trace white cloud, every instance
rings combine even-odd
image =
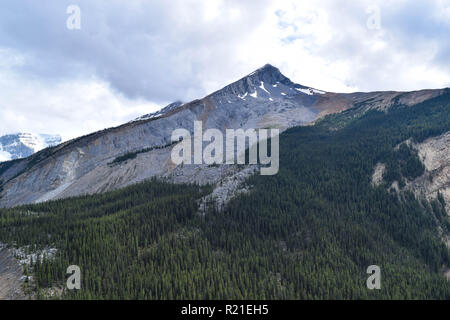
[[[40,133],[61,134],[64,141],[87,133],[118,125],[144,114],[158,110],[160,106],[141,99],[129,99],[122,94],[114,91],[105,81],[95,78],[65,81],[59,81],[51,85],[41,82],[37,79],[26,78],[5,68],[0,68],[0,120],[2,124],[0,128],[0,135],[13,132],[33,132]],[[12,56],[6,59],[14,60]],[[3,51],[3,57],[7,56]]]
[[[5,151],[1,150],[0,151],[0,162],[8,161],[11,160],[11,154]]]
[[[273,64],[294,81],[323,90],[338,92],[388,90],[408,90],[450,86],[450,7],[447,0],[357,1],[255,0],[249,1],[227,0],[162,0],[98,1],[77,0],[82,12],[82,30],[70,31],[65,28],[66,9],[72,0],[50,1],[17,0],[5,3],[0,15],[0,134],[12,131],[31,131],[60,134],[67,138],[122,123],[176,100],[190,101],[220,88],[267,63]],[[367,29],[367,8],[374,5],[380,8],[380,29]]]

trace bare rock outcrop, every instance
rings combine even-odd
[[[383,175],[386,169],[386,168],[385,164],[379,162],[379,163],[376,164],[372,177],[372,185],[374,186],[378,186],[382,184],[383,182]]]
[[[445,133],[445,134],[435,137],[430,138],[419,144],[415,144],[414,147],[418,150],[418,154],[425,167],[425,174],[411,182],[407,184],[406,188],[412,191],[417,195],[430,199],[436,199],[439,192],[445,200],[447,213],[450,213],[450,132]]]
[[[19,300],[26,299],[26,295],[24,293],[22,288],[23,280],[23,269],[20,263],[15,259],[13,250],[11,250],[0,244],[0,300]]]

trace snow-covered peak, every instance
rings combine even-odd
[[[277,105],[286,103],[287,100],[313,101],[318,96],[327,93],[322,91],[295,83],[281,73],[279,69],[269,64],[267,64],[262,67],[252,72],[246,76],[232,83],[200,100],[195,100],[190,103],[175,102],[167,106],[156,112],[142,116],[130,122],[143,120],[154,119],[182,110],[184,106],[192,105],[199,101],[207,101],[203,99],[209,99],[209,106],[213,105],[216,108],[225,108],[228,110],[238,109],[244,107],[248,109],[254,108],[254,105],[262,103],[270,105]]]
[[[225,101],[230,105],[229,101],[248,102],[262,102],[264,101],[277,103],[281,100],[293,98],[300,95],[306,95],[311,96],[325,94],[326,92],[322,91],[295,83],[281,73],[279,69],[269,64],[267,64],[262,67],[252,72],[246,76],[235,82],[212,94],[219,102]]]
[[[60,135],[39,134],[29,133],[16,133],[5,135],[0,137],[0,162],[5,161],[17,159],[27,157],[39,151],[48,147],[58,145],[62,140]]]

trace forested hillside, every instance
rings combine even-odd
[[[423,168],[415,152],[402,143],[409,139],[419,142],[450,130],[450,91],[444,95],[412,107],[397,105],[385,112],[373,110],[361,115],[354,109],[330,116],[313,126],[293,128],[282,134],[280,141],[280,172],[275,176],[252,176],[248,182],[252,191],[234,198],[222,212],[211,210],[204,215],[198,214],[198,200],[212,188],[193,185],[174,185],[154,180],[110,193],[25,206],[0,211],[0,242],[16,246],[57,247],[56,258],[33,262],[34,285],[40,299],[44,297],[45,288],[64,286],[66,279],[65,270],[70,265],[79,265],[82,271],[82,289],[74,292],[64,291],[62,297],[68,299],[360,299],[450,299],[450,285],[442,275],[443,265],[450,265],[450,256],[437,231],[439,226],[449,233],[449,220],[439,200],[428,203],[406,192],[398,193],[388,188],[392,181],[406,181],[423,174]],[[380,266],[382,274],[381,290],[368,290],[366,268],[374,264]],[[370,182],[374,166],[381,160],[388,164],[384,184],[374,188]]]

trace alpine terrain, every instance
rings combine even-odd
[[[28,133],[17,133],[15,134],[11,134],[5,135],[0,137],[0,161],[6,161],[18,159],[27,157],[45,148],[55,146],[61,143],[61,137],[58,135],[38,134]]]
[[[450,88],[408,92],[374,92],[334,93],[294,83],[273,66],[266,65],[241,79],[203,98],[186,103],[176,102],[155,113],[142,116],[136,120],[47,148],[25,158],[0,163],[0,280],[3,284],[1,266],[16,261],[20,267],[7,275],[9,285],[1,286],[4,296],[25,296],[35,298],[100,299],[450,299],[450,253]],[[256,165],[215,164],[211,165],[176,165],[171,160],[171,151],[178,142],[171,142],[172,131],[181,127],[193,133],[194,121],[201,121],[204,129],[215,128],[225,133],[225,129],[280,128],[279,173],[271,176],[260,175]],[[69,291],[65,288],[66,270],[69,265],[78,265],[82,271],[82,290]],[[382,273],[381,290],[369,290],[366,285],[367,267],[378,265]],[[16,293],[20,282],[22,292]]]

